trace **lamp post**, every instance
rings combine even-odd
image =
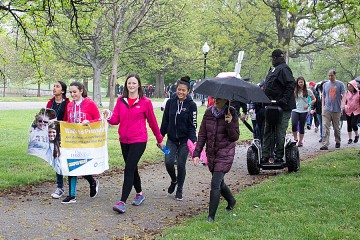
[[[202,50],[204,54],[204,77],[203,77],[205,80],[206,76],[206,58],[210,48],[209,49],[209,45],[207,43],[206,41],[202,48]]]

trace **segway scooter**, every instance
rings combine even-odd
[[[247,168],[250,175],[256,175],[260,173],[261,169],[265,170],[280,169],[288,168],[288,172],[297,172],[300,168],[300,164],[299,151],[296,142],[292,141],[289,139],[285,139],[285,157],[284,161],[276,162],[273,149],[271,149],[271,155],[268,161],[262,163],[262,142],[258,139],[254,139],[248,149],[247,154]],[[282,116],[282,109],[276,105],[276,101],[272,101],[270,105],[265,107],[265,121],[270,125],[273,139],[271,140],[275,142],[276,123],[279,122]]]

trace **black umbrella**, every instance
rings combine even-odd
[[[245,103],[254,102],[258,102],[269,103],[270,101],[261,88],[254,84],[247,82],[242,79],[237,78],[233,77],[227,78],[209,78],[202,80],[199,84],[194,87],[194,92],[210,96],[215,98],[219,98],[226,99],[231,101],[235,100],[236,101],[240,101]]]

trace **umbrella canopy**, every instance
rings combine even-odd
[[[230,100],[240,101],[245,103],[254,102],[260,102],[269,103],[270,101],[261,88],[254,84],[250,83],[238,78],[232,77],[227,77],[223,78],[208,78],[203,80],[194,88],[194,92],[210,96],[216,98],[220,98]]]

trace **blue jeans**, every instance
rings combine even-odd
[[[323,137],[323,128],[322,119],[322,115],[320,114],[316,114],[316,118],[317,117],[320,129],[320,138],[322,141]]]
[[[57,173],[56,174],[56,178],[57,188],[59,188],[63,189],[63,175],[61,175]]]
[[[166,143],[167,148],[171,151],[169,154],[165,155],[165,163],[166,169],[170,177],[172,182],[177,182],[177,187],[178,191],[182,191],[184,182],[185,181],[186,171],[186,163],[188,156],[189,152],[186,141],[185,143],[177,143],[172,141],[168,139]],[[174,162],[175,164],[175,158],[177,162],[177,175],[176,177]]]

